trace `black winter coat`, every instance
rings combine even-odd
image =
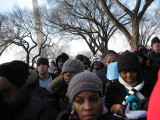
[[[108,83],[109,82],[107,78],[106,77],[107,71],[107,67],[106,67],[104,68],[103,68],[97,72],[97,76],[101,79],[103,88],[103,92],[105,92],[107,82]]]
[[[108,110],[110,111],[111,106],[115,104],[122,104],[122,103],[125,98],[127,94],[127,93],[124,86],[119,82],[119,80],[114,81],[116,82],[111,82],[107,88],[107,91],[105,95],[105,104]],[[141,92],[141,93],[145,98],[149,98],[151,93],[150,88],[149,90],[145,84],[144,85],[140,92]]]
[[[0,102],[0,120],[55,120],[58,114],[57,112],[49,102],[45,100],[43,100],[39,98],[31,96],[29,91],[26,85],[23,85],[17,92],[10,102],[8,103],[4,103]]]
[[[150,51],[148,57],[149,55],[149,58],[153,60],[153,63],[155,67],[160,68],[160,53],[157,53],[152,50]]]

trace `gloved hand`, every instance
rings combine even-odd
[[[137,102],[133,102],[133,104],[132,102],[130,107],[132,108],[130,109],[134,111],[138,109],[138,103]]]
[[[133,94],[134,95],[131,95],[125,100],[126,104],[134,102],[138,102],[139,100],[139,98],[137,96]]]
[[[131,111],[132,110],[137,110],[138,108],[139,99],[136,95],[132,94],[134,95],[131,95],[125,100],[126,106],[129,102],[130,104]]]

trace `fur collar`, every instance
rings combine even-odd
[[[37,74],[36,70],[29,69],[29,73],[28,77],[26,81],[26,85],[30,86],[34,84],[35,84],[35,83],[38,78],[38,72]]]

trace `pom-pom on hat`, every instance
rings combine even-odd
[[[118,70],[119,74],[121,71],[128,70],[137,70],[138,72],[139,68],[139,62],[138,58],[136,54],[127,50],[123,53],[122,53],[118,59]]]
[[[154,43],[158,42],[156,43],[160,43],[160,39],[158,37],[154,37],[151,41],[151,47]]]
[[[62,74],[66,73],[64,72],[69,72],[78,73],[84,71],[84,67],[81,61],[77,59],[68,59],[63,65],[62,70]]]
[[[67,94],[66,94],[68,97],[70,101],[70,102],[74,102],[73,101],[77,94],[81,92],[86,90],[98,92],[100,93],[100,96],[102,96],[102,83],[100,79],[97,75],[93,73],[88,71],[83,71],[85,72],[81,72],[75,75],[71,80],[68,87]]]
[[[37,62],[37,66],[42,65],[40,64],[47,65],[49,68],[49,62],[47,58],[42,57],[38,59]]]
[[[27,78],[28,78],[29,70],[28,71],[28,66],[25,62],[16,60],[14,60],[14,61],[1,64],[0,67],[0,76],[2,76],[6,78],[15,85],[19,88],[20,86],[21,88],[21,85],[25,83]]]

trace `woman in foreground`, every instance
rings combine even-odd
[[[69,99],[72,106],[72,109],[70,110],[63,111],[58,115],[57,120],[123,120],[122,118],[116,117],[117,116],[107,114],[107,112],[103,104],[102,97],[102,83],[100,79],[96,74],[87,71],[79,73],[72,78],[69,84],[67,92],[67,96]]]

